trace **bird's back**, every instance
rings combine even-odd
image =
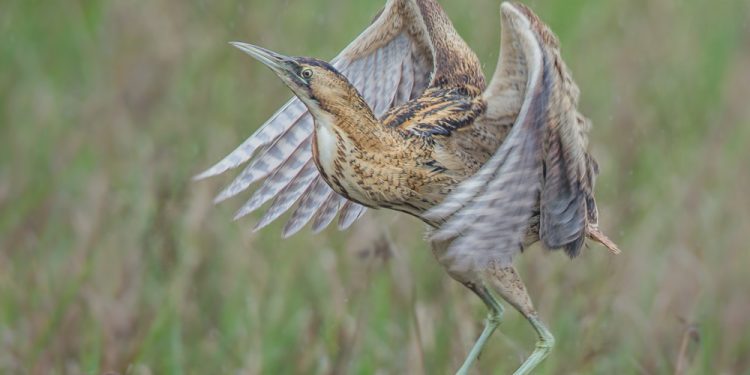
[[[408,213],[421,218],[422,213],[440,203],[457,185],[476,172],[493,154],[507,134],[512,122],[504,126],[490,125],[476,121],[485,113],[487,106],[482,96],[482,89],[473,85],[460,85],[451,87],[432,86],[419,97],[394,108],[387,112],[380,121],[383,130],[394,135],[380,140],[391,144],[377,149],[348,150],[341,154],[340,165],[348,165],[349,176],[328,176],[333,181],[334,189],[345,196],[367,206],[392,209]]]

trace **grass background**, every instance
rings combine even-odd
[[[475,297],[444,274],[422,241],[422,225],[402,215],[372,211],[349,233],[329,229],[316,237],[307,231],[281,242],[279,223],[254,235],[249,231],[257,217],[232,222],[232,213],[242,202],[236,199],[214,208],[212,198],[234,174],[196,183],[189,178],[234,148],[290,95],[270,71],[225,43],[233,39],[253,42],[289,54],[331,58],[364,28],[383,1],[315,0],[256,1],[98,0],[56,2],[5,0],[0,4],[0,353],[0,374],[68,374],[127,373],[132,374],[453,373],[480,332],[485,309]],[[597,188],[603,227],[625,251],[617,258],[594,246],[574,261],[532,248],[516,262],[542,315],[559,343],[538,374],[750,374],[750,104],[750,4],[744,0],[642,0],[611,2],[591,0],[535,0],[527,2],[561,38],[564,56],[582,90],[581,108],[594,122],[590,143],[602,169]],[[499,43],[498,0],[442,0],[456,27],[479,55],[488,73],[494,69]],[[534,347],[533,332],[517,313],[510,311],[473,372],[509,374]]]

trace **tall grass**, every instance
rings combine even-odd
[[[52,2],[10,0],[0,3],[0,325],[0,373],[65,374],[128,373],[132,374],[281,373],[450,373],[457,368],[480,330],[485,307],[472,295],[444,274],[421,239],[422,226],[413,219],[387,212],[372,212],[349,232],[303,233],[281,242],[279,223],[256,234],[249,232],[256,218],[230,221],[239,199],[214,207],[211,199],[232,174],[196,184],[189,178],[231,150],[290,95],[269,71],[225,43],[231,40],[250,41],[290,54],[331,58],[363,29],[381,5],[381,0],[189,1],[164,0]],[[534,248],[519,258],[518,266],[542,315],[556,336],[558,344],[539,374],[750,374],[750,236],[750,105],[750,5],[744,0],[665,0],[618,2],[534,0],[528,4],[560,35],[564,56],[582,90],[582,111],[593,119],[592,148],[603,169],[597,187],[603,225],[625,252],[616,258],[594,245],[575,261]],[[475,48],[489,73],[494,67],[500,41],[497,0],[442,0],[460,33]],[[518,314],[510,311],[476,367],[476,373],[509,373],[534,346],[533,332]]]

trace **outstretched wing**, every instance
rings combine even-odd
[[[586,152],[588,122],[576,110],[578,90],[560,56],[557,39],[538,17],[523,5],[504,3],[501,8],[503,30],[500,59],[492,80],[484,95],[487,102],[487,111],[477,122],[477,126],[490,127],[507,122],[508,117],[515,118],[511,131],[495,153],[475,175],[465,181],[440,204],[425,215],[427,219],[444,223],[432,234],[436,240],[455,239],[446,254],[455,269],[471,269],[495,261],[506,264],[521,250],[532,218],[539,212],[539,236],[547,248],[565,248],[572,256],[578,252],[583,242],[587,220],[596,221],[592,189],[595,168]]]
[[[338,224],[340,229],[348,228],[366,209],[337,194],[323,181],[312,160],[311,143],[313,128],[313,120],[303,103],[295,97],[288,102],[251,136],[224,159],[194,178],[200,179],[219,174],[251,160],[248,166],[214,200],[220,202],[249,188],[251,184],[262,180],[261,185],[234,217],[239,218],[258,209],[269,200],[274,200],[254,229],[261,229],[297,204],[283,231],[283,237],[293,235],[312,219],[314,232],[322,230],[333,220],[337,212],[341,211]],[[389,109],[420,95],[430,82],[434,68],[431,42],[427,37],[426,26],[415,0],[389,0],[371,25],[337,56],[331,64],[349,79],[364,97],[376,116],[380,117]]]

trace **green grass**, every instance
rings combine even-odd
[[[366,26],[382,1],[317,0],[181,2],[176,0],[51,2],[10,0],[0,4],[0,345],[0,373],[95,374],[111,371],[134,374],[281,373],[408,373],[449,374],[458,367],[480,330],[485,311],[479,300],[444,274],[422,241],[422,227],[416,220],[386,212],[372,212],[350,232],[303,233],[281,242],[279,222],[255,235],[249,231],[257,217],[232,222],[239,199],[214,207],[211,199],[233,174],[194,184],[189,178],[226,154],[289,97],[289,91],[266,69],[225,43],[234,39],[253,42],[290,54],[331,58]],[[688,374],[750,374],[750,251],[748,245],[750,222],[750,105],[750,7],[746,1],[670,0],[618,2],[533,0],[528,3],[560,35],[564,56],[582,90],[581,108],[594,122],[590,145],[602,168],[597,188],[603,227],[624,249],[617,258],[594,246],[575,260],[533,249],[519,258],[518,267],[558,344],[538,374],[674,374],[682,341],[693,324],[701,338],[682,354]],[[442,0],[456,27],[483,60],[486,73],[494,69],[499,43],[498,1]],[[510,373],[535,344],[532,331],[517,313],[510,311],[476,367],[476,373]],[[395,245],[387,258],[371,250],[385,232]]]

